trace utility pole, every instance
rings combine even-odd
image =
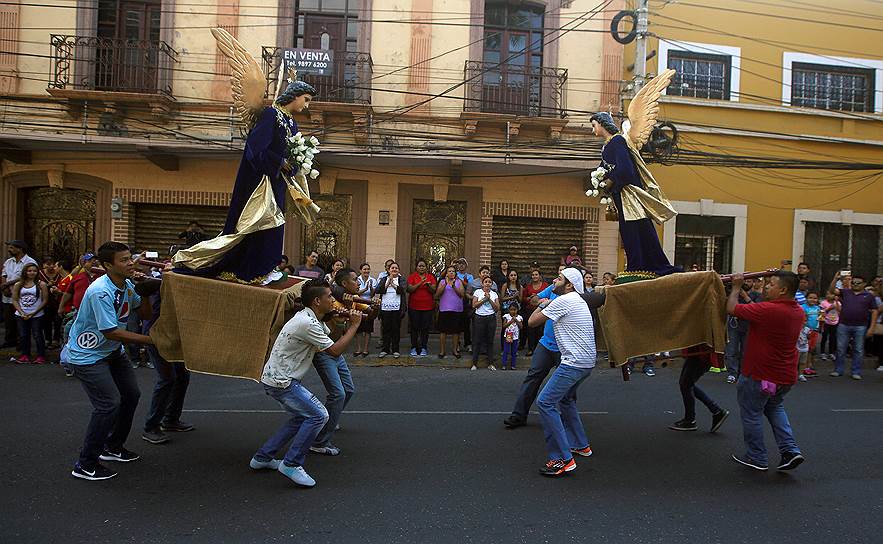
[[[639,7],[637,11],[637,31],[634,68],[635,78],[633,88],[633,96],[637,94],[646,82],[647,72],[647,51],[648,29],[649,23],[648,19],[649,13],[648,6],[649,0],[639,0]]]

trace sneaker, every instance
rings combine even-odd
[[[397,352],[393,352],[393,358],[398,359],[400,357],[400,353],[396,351]]]
[[[44,364],[47,362],[46,361],[45,357],[39,356],[34,360],[34,364]]]
[[[863,379],[861,375],[856,373],[855,373],[851,375],[851,378],[854,380],[861,380]]]
[[[16,363],[21,364],[27,364],[31,362],[29,356],[25,355],[21,355],[16,359],[15,360]]]
[[[387,355],[388,354],[384,351],[380,351],[378,354],[378,358],[385,358]]]
[[[737,379],[735,376],[729,375],[726,380],[728,384],[731,384],[736,383]]]
[[[575,448],[570,448],[570,451],[575,454],[585,457],[590,457],[593,453],[589,444],[584,448],[579,449]]]
[[[682,419],[668,426],[668,428],[672,430],[679,431],[695,431],[699,428],[694,420],[688,420]]]
[[[544,466],[539,469],[540,474],[551,477],[563,475],[567,472],[573,471],[576,467],[575,461],[572,457],[569,461],[559,460],[549,460]]]
[[[768,466],[760,463],[749,458],[747,455],[743,456],[739,456],[735,454],[732,454],[732,459],[736,462],[759,471],[768,471]]]
[[[654,366],[650,366],[644,365],[643,369],[643,373],[648,377],[652,377],[656,375]]]
[[[92,470],[88,470],[82,467],[78,461],[71,473],[72,476],[76,478],[92,481],[104,480],[116,477],[118,473],[98,463]]]
[[[777,469],[783,471],[791,470],[795,468],[805,461],[804,456],[798,452],[787,452],[782,454],[782,457]]]
[[[881,372],[883,372],[883,365],[881,365],[876,368],[876,371]]]
[[[268,461],[263,461],[259,460],[255,457],[252,457],[249,464],[249,467],[254,470],[261,470],[265,469],[278,470],[283,461],[276,459],[272,459]]]
[[[506,418],[503,422],[505,426],[509,429],[514,429],[526,425],[526,420],[520,418],[514,415],[510,415],[510,416]]]
[[[712,415],[712,424],[710,430],[710,432],[714,433],[718,430],[729,415],[729,411],[725,409],[721,409],[720,411]]]
[[[72,367],[66,365],[62,368],[64,368],[64,372],[66,377],[72,377],[74,376],[74,372]]]
[[[470,371],[477,371],[477,366],[473,364],[470,369]]]
[[[841,377],[843,374],[839,372],[835,371],[833,371],[828,375],[831,377]]]
[[[324,446],[312,446],[308,449],[314,453],[330,456],[336,456],[341,453],[340,449],[336,447],[329,443],[328,445]]]
[[[139,455],[122,447],[119,452],[110,452],[109,450],[105,449],[98,459],[105,461],[126,462],[131,462],[140,459]]]
[[[497,370],[495,366],[493,364],[489,364],[488,366],[488,370],[492,371],[496,371]]]
[[[807,378],[805,375],[801,374],[799,374],[798,377],[798,381],[803,382],[807,382]]]
[[[426,349],[421,349],[419,355],[420,357],[424,357],[428,356],[428,353]]]
[[[309,476],[302,466],[287,466],[284,462],[279,464],[277,470],[290,479],[296,484],[303,487],[312,487],[316,485],[315,480]]]
[[[168,436],[163,433],[162,430],[157,429],[157,430],[148,431],[144,431],[141,435],[142,439],[149,443],[154,444],[160,444],[168,442],[169,440]]]
[[[163,423],[161,425],[161,430],[167,432],[187,432],[192,431],[196,428],[191,424],[178,420],[178,421]]]
[[[149,361],[147,361],[143,366],[149,369],[155,369],[155,367],[153,363]]]
[[[413,357],[417,357],[418,355],[418,353],[416,349],[412,348],[409,353],[410,356]]]
[[[815,369],[811,368],[805,368],[802,374],[808,377],[814,377],[818,375],[818,373]]]

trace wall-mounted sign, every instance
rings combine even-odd
[[[292,48],[284,48],[282,52],[283,66],[286,73],[291,68],[296,69],[299,74],[310,74],[322,76],[328,76],[332,74],[334,60],[332,50]]]

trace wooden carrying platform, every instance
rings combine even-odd
[[[189,370],[209,374],[259,380],[273,343],[285,322],[293,316],[295,299],[299,298],[302,284],[300,279],[290,280],[284,289],[249,286],[223,281],[173,273],[164,273],[161,291],[161,313],[150,333],[160,354],[167,360],[173,362],[184,362]]]

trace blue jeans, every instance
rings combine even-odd
[[[576,392],[579,386],[591,374],[592,368],[579,368],[561,363],[552,375],[540,393],[537,402],[547,447],[550,459],[568,460],[572,458],[571,448],[586,448],[589,443],[576,406]]]
[[[36,317],[32,317],[27,320],[25,320],[20,317],[16,316],[19,347],[21,354],[31,357],[31,338],[34,337],[36,344],[37,356],[41,357],[45,357],[45,339],[43,329],[43,316]]]
[[[265,462],[272,459],[291,440],[291,444],[283,460],[287,466],[303,466],[309,448],[322,428],[328,420],[328,412],[318,399],[297,380],[292,380],[289,386],[284,388],[272,387],[264,384],[265,392],[277,401],[292,417],[276,431],[258,451],[254,456],[257,460]]]
[[[767,418],[771,426],[780,453],[801,453],[794,438],[788,417],[783,406],[783,399],[790,389],[790,385],[778,386],[776,394],[769,396],[761,391],[761,381],[740,374],[737,384],[737,399],[740,407],[743,429],[743,437],[747,450],[747,456],[754,461],[767,466],[769,461],[764,441],[763,430],[763,415]]]
[[[867,330],[867,326],[855,326],[845,325],[841,322],[837,327],[837,353],[835,361],[835,371],[842,374],[844,370],[845,357],[850,341],[853,345],[852,370],[852,374],[861,374],[861,369],[863,361],[865,337]]]
[[[740,374],[741,366],[744,355],[744,350],[747,343],[748,330],[745,323],[740,323],[737,318],[730,316],[727,321],[727,340],[725,350],[725,363],[729,376],[738,377]]]
[[[190,371],[186,369],[184,363],[178,362],[171,363],[162,358],[154,345],[148,345],[147,350],[150,360],[153,364],[157,374],[157,378],[148,415],[144,427],[145,431],[153,431],[159,428],[161,423],[174,423],[179,421],[182,412],[184,400],[190,380]]]
[[[313,363],[326,389],[327,393],[325,405],[328,415],[328,422],[315,439],[315,446],[327,446],[329,443],[343,411],[351,399],[355,391],[351,373],[343,356],[333,357],[324,352],[319,352],[314,356]]]
[[[536,399],[543,382],[552,369],[560,363],[560,352],[550,350],[542,344],[538,344],[531,358],[531,365],[523,381],[519,394],[512,412],[513,417],[526,421],[531,406]]]
[[[69,365],[73,370],[75,377],[79,379],[93,406],[93,410],[79,458],[80,465],[88,470],[94,469],[104,448],[118,453],[127,439],[140,396],[140,392],[135,374],[126,357],[121,351],[117,351],[94,364],[83,364]]]
[[[503,342],[502,355],[502,359],[501,364],[502,368],[506,368],[507,362],[512,369],[516,368],[518,342],[517,340],[513,342]]]

